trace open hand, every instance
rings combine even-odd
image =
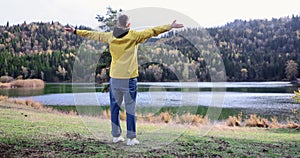
[[[180,24],[176,23],[176,20],[174,20],[171,25],[172,28],[181,28],[185,26],[182,24]]]
[[[73,27],[65,27],[64,29],[65,31],[73,33],[75,30]]]

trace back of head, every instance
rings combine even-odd
[[[123,28],[127,28],[128,23],[129,19],[129,17],[128,16],[123,14],[124,15],[120,15],[118,18],[118,23],[119,27]]]
[[[114,26],[113,35],[117,38],[121,38],[128,34],[129,30],[129,17],[126,15],[120,15],[118,18],[117,24],[115,28]]]

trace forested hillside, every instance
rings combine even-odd
[[[198,81],[210,81],[210,75],[223,75],[218,68],[224,64],[228,81],[249,81],[292,80],[296,78],[300,72],[298,68],[298,63],[300,63],[300,20],[299,16],[294,16],[268,20],[255,20],[247,21],[237,20],[220,27],[210,28],[189,28],[177,33],[171,32],[160,39],[150,40],[139,47],[140,74],[139,81],[173,81],[177,80]],[[37,23],[23,24],[10,26],[8,21],[7,26],[0,26],[0,76],[7,75],[16,78],[40,78],[46,81],[51,82],[71,81],[72,77],[74,62],[88,66],[89,73],[77,72],[83,74],[77,80],[87,81],[84,78],[95,77],[97,82],[104,82],[108,80],[109,63],[110,59],[108,48],[105,44],[89,41],[75,35],[63,31],[63,26],[57,22],[47,23]],[[205,57],[208,53],[212,54],[216,52],[215,47],[220,51],[220,57],[208,62]],[[91,56],[82,58],[81,55],[87,53]],[[80,29],[90,29],[82,26],[81,25]]]
[[[40,22],[38,23],[33,23],[27,24],[24,22],[23,24],[10,26],[8,22],[6,26],[0,26],[0,76],[7,75],[16,78],[39,78],[44,80],[53,82],[60,81],[67,81],[71,79],[72,75],[71,73],[73,64],[76,58],[76,55],[81,44],[83,43],[84,39],[63,31],[63,27],[59,22],[45,23]],[[86,27],[80,26],[79,29],[91,29]]]
[[[215,40],[217,46],[220,50],[222,54],[226,69],[227,76],[233,80],[239,80],[241,76],[240,74],[242,69],[246,69],[248,73],[247,76],[243,76],[242,79],[253,80],[281,80],[287,77],[285,69],[287,61],[292,60],[297,63],[300,63],[300,20],[299,16],[294,16],[290,18],[287,17],[278,19],[266,20],[257,20],[245,21],[237,20],[232,23],[228,23],[225,27],[213,28],[207,29]]]

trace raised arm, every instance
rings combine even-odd
[[[76,34],[80,36],[94,40],[96,40],[104,43],[108,43],[111,37],[111,33],[105,32],[90,31],[86,30],[79,30],[75,29],[72,27],[65,27],[64,30],[68,32]]]
[[[75,33],[74,31],[76,30],[72,27],[65,27],[64,30],[68,32]]]
[[[171,27],[174,28],[183,28],[184,26],[185,25],[176,23],[176,20],[175,20],[171,23]]]
[[[152,36],[157,36],[162,33],[166,32],[174,28],[181,28],[185,26],[183,24],[179,24],[175,22],[177,21],[175,19],[171,24],[160,26],[144,30],[145,31],[137,32],[137,42],[139,43],[143,42],[149,38],[154,37]]]

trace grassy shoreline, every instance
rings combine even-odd
[[[141,141],[140,146],[128,147],[124,143],[112,144],[110,134],[110,121],[96,117],[72,115],[49,110],[47,108],[39,109],[4,101],[0,101],[0,157],[296,157],[300,155],[300,131],[297,129],[272,129],[260,128],[238,127],[228,127],[221,123],[215,124],[196,126],[187,125],[165,124],[164,123],[156,124],[141,122],[137,124],[138,137]],[[122,122],[123,130],[126,123]]]
[[[264,118],[271,120],[272,117],[276,117],[279,122],[286,122],[287,119],[294,119],[294,114],[293,116],[292,110],[276,110],[264,109],[242,108],[217,108],[217,111],[220,111],[220,115],[217,119],[220,121],[224,121],[224,120],[228,119],[229,116],[236,116],[241,113],[243,114],[243,119],[249,118],[252,114],[256,114],[261,117]],[[192,114],[197,115],[206,116],[208,108],[207,106],[190,106],[186,105],[188,106],[175,107],[177,106],[151,107],[141,107],[137,106],[136,109],[137,113],[140,114],[147,115],[145,114],[151,113],[155,115],[158,115],[163,112],[168,112],[173,115],[181,115],[188,112]],[[49,107],[66,113],[78,111],[80,115],[97,116],[101,115],[103,114],[103,110],[109,110],[109,106],[77,106],[69,105],[71,106],[63,105],[62,106],[56,105],[48,105],[45,107]],[[121,106],[122,110],[124,109],[124,106]]]

